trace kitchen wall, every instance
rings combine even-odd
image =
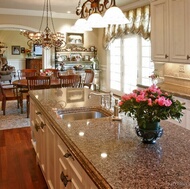
[[[33,16],[25,16],[5,15],[0,15],[0,41],[5,43],[8,47],[5,53],[4,54],[8,59],[9,64],[10,64],[16,67],[16,69],[21,69],[25,68],[25,59],[26,55],[24,54],[16,55],[12,55],[11,49],[13,45],[28,48],[27,43],[28,39],[22,35],[20,35],[20,28],[25,29],[29,29],[33,31],[38,31],[39,29],[40,24],[41,20],[41,17]],[[53,20],[54,22],[55,30],[58,31],[62,32],[65,36],[65,40],[66,40],[66,33],[69,32],[75,33],[69,28],[75,23],[75,19],[68,19],[54,18]],[[87,47],[94,46],[98,47],[98,29],[95,29],[91,32],[84,32],[84,47],[89,48]],[[49,22],[49,26],[52,31],[52,27],[50,23]],[[42,30],[45,29],[45,24],[43,27],[42,25]],[[98,50],[98,55],[102,52]]]

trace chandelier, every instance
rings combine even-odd
[[[20,33],[29,39],[28,43],[27,41],[28,46],[30,46],[33,44],[38,45],[42,45],[43,48],[47,48],[56,47],[65,46],[64,36],[65,35],[59,32],[55,32],[55,30],[52,15],[50,0],[44,0],[43,12],[40,26],[39,31],[40,32],[22,31]],[[43,22],[45,16],[44,15],[46,11],[46,26],[44,30],[45,31],[41,31]],[[53,31],[50,30],[49,25],[49,18],[50,18]]]
[[[97,28],[103,28],[108,26],[108,24],[124,24],[129,23],[128,19],[125,16],[121,10],[116,5],[116,4],[115,0],[86,0],[81,6],[81,0],[79,0],[78,6],[76,8],[76,15],[80,16],[80,19],[77,20],[74,26],[77,28],[81,28],[86,26],[82,23],[84,23],[88,26],[86,27]]]

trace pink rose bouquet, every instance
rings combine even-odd
[[[143,90],[135,89],[132,93],[128,94],[124,94],[121,98],[121,100],[119,103],[120,108],[120,112],[123,112],[134,119],[136,119],[138,123],[138,126],[142,128],[146,128],[147,123],[158,122],[160,122],[160,120],[165,120],[169,118],[178,120],[180,122],[183,115],[183,110],[186,109],[184,105],[184,104],[179,101],[174,99],[173,96],[165,92],[162,92],[156,85],[152,85],[152,86]]]

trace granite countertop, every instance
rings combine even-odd
[[[190,188],[190,131],[174,124],[162,120],[161,125],[164,130],[163,136],[158,140],[156,144],[143,144],[135,132],[135,128],[136,122],[130,118],[122,114],[122,122],[118,121],[112,121],[111,117],[107,117],[98,119],[71,121],[65,121],[57,116],[55,109],[61,109],[74,108],[75,110],[79,107],[95,107],[100,105],[100,97],[93,95],[91,99],[87,98],[90,91],[89,89],[70,90],[68,89],[46,89],[48,90],[30,91],[30,95],[37,105],[52,124],[54,128],[59,134],[77,159],[92,179],[100,189],[142,189],[158,189],[175,188],[186,189]]]

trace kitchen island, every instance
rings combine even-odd
[[[92,96],[89,98],[90,89],[62,89],[53,89],[30,91],[31,105],[31,120],[32,138],[33,144],[37,154],[37,159],[42,163],[41,159],[47,160],[45,166],[49,172],[55,172],[55,174],[48,173],[45,177],[47,183],[52,183],[47,185],[52,188],[65,188],[56,183],[61,179],[65,181],[67,169],[60,171],[56,163],[56,145],[60,146],[60,140],[66,145],[67,151],[71,153],[73,159],[78,162],[90,179],[83,181],[90,183],[88,189],[92,188],[107,189],[141,189],[180,188],[186,189],[190,188],[190,135],[190,131],[166,121],[161,122],[164,132],[163,136],[158,140],[156,144],[145,144],[141,143],[141,139],[136,135],[135,130],[136,122],[127,116],[122,115],[122,121],[113,121],[111,116],[94,119],[87,119],[71,121],[67,121],[63,119],[57,114],[57,110],[72,110],[77,111],[81,108],[89,108],[93,107],[100,108],[101,96]],[[37,142],[37,138],[44,137],[44,131],[47,125],[51,132],[47,132],[49,137],[49,143],[47,138],[43,139],[42,153],[45,147],[48,151],[47,156],[38,157]],[[43,131],[40,136],[34,133],[39,129],[37,123],[33,118],[39,115],[43,115],[46,125],[42,121],[40,124]],[[68,178],[67,182],[68,186],[73,180]],[[46,169],[43,165],[41,169]],[[86,188],[82,186],[81,189]],[[81,184],[83,182],[81,178]]]

